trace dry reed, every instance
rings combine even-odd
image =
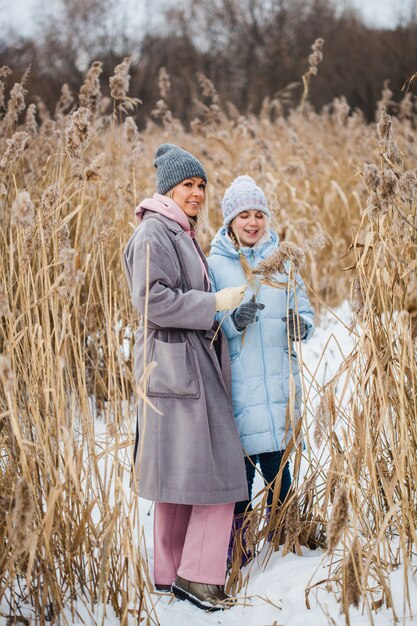
[[[0,138],[0,252],[5,262],[0,269],[0,376],[3,392],[0,398],[0,601],[13,591],[14,605],[30,600],[40,625],[52,614],[55,618],[78,597],[110,603],[124,624],[129,610],[157,624],[135,492],[123,489],[129,483],[135,414],[135,392],[132,374],[133,329],[137,322],[122,275],[122,249],[132,230],[134,205],[154,188],[153,154],[157,144],[168,140],[189,149],[204,161],[209,175],[209,223],[202,239],[206,252],[213,232],[221,224],[220,199],[229,182],[241,172],[254,176],[272,202],[273,223],[284,243],[278,269],[301,270],[317,310],[322,302],[329,308],[348,297],[352,272],[357,345],[325,389],[314,377],[305,394],[303,424],[306,452],[294,441],[294,481],[292,495],[266,519],[266,490],[252,515],[252,555],[266,545],[268,553],[282,543],[299,554],[299,545],[326,547],[334,557],[328,564],[329,580],[339,583],[341,604],[347,618],[350,605],[391,606],[389,572],[400,562],[407,572],[417,540],[416,522],[417,382],[415,343],[417,333],[416,272],[416,147],[410,129],[417,119],[408,99],[402,119],[391,118],[383,108],[391,97],[384,93],[377,131],[340,98],[319,114],[305,106],[291,111],[285,119],[277,102],[266,102],[261,117],[242,116],[230,105],[223,110],[212,82],[200,76],[201,97],[196,100],[196,118],[188,131],[169,112],[169,76],[160,72],[161,105],[156,120],[139,133],[133,119],[124,116],[138,102],[128,96],[130,59],[125,59],[110,81],[115,113],[111,126],[100,85],[101,62],[92,64],[79,95],[79,107],[69,113],[76,99],[64,86],[52,119],[41,100],[26,111],[23,81],[7,91],[8,69],[0,69],[0,99],[6,98]],[[16,543],[17,505],[24,496],[30,504]],[[311,426],[306,414],[316,393],[328,404],[317,409],[317,422]],[[349,518],[339,510],[343,485],[349,489]],[[245,582],[234,562],[229,583],[237,589]],[[322,52],[317,43],[308,73],[313,76]],[[14,581],[27,580],[27,597],[16,593]],[[304,453],[310,466],[306,476],[300,476],[300,459]],[[288,241],[303,249],[297,256]]]

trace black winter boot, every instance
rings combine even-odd
[[[179,600],[188,600],[199,608],[211,612],[230,608],[236,603],[235,599],[231,598],[224,593],[224,586],[188,581],[178,575],[172,587],[172,592]]]

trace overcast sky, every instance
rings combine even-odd
[[[342,6],[351,3],[363,14],[364,18],[369,25],[385,28],[395,27],[399,20],[408,18],[411,6],[417,6],[417,0],[339,0],[338,4]],[[2,31],[9,26],[14,28],[22,35],[30,34],[36,19],[36,7],[48,11],[58,0],[0,0],[0,27]],[[129,20],[132,24],[139,25],[144,24],[145,5],[152,12],[152,0],[119,0],[121,6],[126,8],[129,15]],[[177,0],[176,4],[181,3]]]

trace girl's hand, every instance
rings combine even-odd
[[[232,317],[234,323],[237,330],[241,331],[249,325],[253,323],[258,320],[257,314],[258,310],[261,310],[265,308],[265,305],[261,303],[255,301],[255,296],[252,296],[251,300],[242,304],[233,312]]]
[[[290,315],[280,318],[288,324],[288,331],[290,338],[294,341],[298,341],[303,339],[306,337],[308,330],[307,324],[303,318],[299,315],[295,313],[293,309],[289,309],[288,314]]]

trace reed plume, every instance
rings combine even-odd
[[[12,531],[10,535],[11,549],[16,557],[27,550],[34,511],[34,505],[30,490],[29,484],[25,478],[21,478],[17,483],[14,495],[14,500],[11,515],[11,523]]]
[[[268,256],[267,258],[261,261],[253,271],[253,275],[260,276],[265,279],[272,279],[276,273],[287,274],[288,272],[288,265],[290,264],[294,272],[300,272],[305,269],[306,265],[305,260],[305,253],[301,248],[292,242],[284,241],[280,245],[277,251]]]
[[[331,517],[327,529],[327,550],[329,554],[334,551],[348,522],[349,510],[348,496],[345,486],[340,486],[335,495]]]
[[[4,153],[0,162],[0,167],[4,168],[6,174],[9,174],[15,167],[17,163],[22,156],[24,152],[27,140],[29,139],[29,134],[25,131],[18,131],[12,135],[11,139],[6,140],[7,146],[6,150]]]

